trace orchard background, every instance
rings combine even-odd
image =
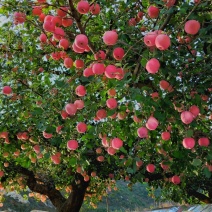
[[[171,200],[182,203],[212,202],[212,187],[211,174],[212,170],[211,131],[211,93],[212,89],[211,58],[211,16],[212,6],[210,1],[170,0],[157,1],[137,0],[106,0],[96,1],[58,0],[39,0],[35,1],[23,0],[1,0],[0,11],[2,19],[6,20],[0,26],[0,90],[0,160],[0,188],[7,190],[21,190],[27,187],[43,201],[48,197],[58,211],[79,211],[84,200],[95,208],[98,201],[105,195],[108,188],[116,189],[116,180],[123,179],[129,182],[129,187],[138,182],[148,182],[152,189],[161,188],[163,200]]]

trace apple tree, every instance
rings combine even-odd
[[[79,211],[84,200],[95,208],[97,203],[106,193],[107,188],[116,188],[115,182],[120,179],[129,181],[129,186],[137,182],[147,182],[153,189],[162,188],[162,199],[193,203],[199,202],[212,203],[212,184],[211,177],[212,169],[211,122],[212,118],[211,107],[212,78],[211,65],[211,14],[212,6],[208,0],[160,0],[156,1],[138,0],[112,0],[90,1],[68,0],[1,0],[0,7],[0,158],[0,189],[8,191],[29,188],[34,196],[44,201],[48,197],[59,212]]]

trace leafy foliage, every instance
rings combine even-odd
[[[1,161],[0,168],[2,172],[1,187],[7,189],[29,188],[48,196],[57,208],[61,207],[44,187],[66,190],[68,198],[72,189],[85,186],[85,194],[93,206],[106,194],[106,187],[115,185],[115,180],[123,179],[130,180],[130,184],[147,181],[154,188],[162,188],[164,198],[179,202],[212,201],[211,180],[211,107],[211,34],[211,5],[209,1],[120,1],[103,0],[98,2],[102,11],[97,15],[78,13],[78,1],[69,0],[33,1],[3,0],[0,4],[0,17],[3,22],[0,26],[0,57],[1,71],[0,86],[2,90],[0,101],[0,157]],[[41,16],[35,15],[35,7],[45,15],[59,16],[58,10],[65,12],[65,19],[73,19],[73,24],[67,27],[57,26],[64,34],[60,31],[53,33],[45,29]],[[156,34],[166,34],[170,38],[171,46],[163,51],[155,47],[148,47],[144,41],[145,34],[156,30]],[[197,20],[200,24],[200,30],[194,34],[187,34],[183,28],[188,20]],[[102,63],[106,67],[115,66],[115,72],[110,77],[105,68],[102,74],[94,74],[92,68],[95,63]],[[105,31],[117,30],[118,38],[114,45],[106,45],[103,39]],[[85,34],[89,40],[86,49],[79,48],[77,53],[74,46],[78,34]],[[151,58],[156,58],[160,64],[159,70],[153,75],[146,70],[146,64]],[[124,51],[123,60],[114,59],[113,50],[117,47],[122,47]],[[76,107],[76,100],[82,100],[85,107],[71,114],[67,106]],[[159,8],[159,16],[152,19],[148,9],[151,4]],[[191,137],[195,140],[195,146],[190,148],[182,145],[183,139]],[[191,110],[192,119],[189,124],[183,121],[182,112]],[[87,126],[86,133],[79,133],[76,125],[83,121]],[[106,101],[111,98],[115,98],[118,106],[110,109]],[[87,94],[81,95],[75,91],[78,85],[84,86]],[[141,127],[148,127],[148,134],[142,137],[137,131]],[[119,149],[113,142],[114,137],[123,140],[123,146]],[[69,41],[68,48],[62,49],[60,41],[63,37]],[[77,140],[78,147],[67,146],[68,140]],[[95,55],[102,49],[107,57],[102,59]],[[63,62],[67,56],[75,62],[69,66]],[[180,184],[174,184],[172,179],[175,175],[180,176]],[[161,136],[163,132],[170,132],[170,138],[164,140]],[[208,138],[209,145],[201,145],[200,138]],[[145,168],[149,164],[154,164],[155,168],[154,173]],[[101,119],[97,112],[104,109],[107,115]],[[152,130],[150,117],[154,117],[157,123]],[[168,81],[168,87],[163,89],[161,84],[162,80]],[[91,76],[86,76],[85,68],[91,68]],[[47,41],[40,42],[40,34],[47,37]],[[12,92],[4,92],[5,86],[12,88]],[[196,106],[199,110],[196,115],[191,106]],[[79,67],[76,60],[82,60],[84,65]],[[161,163],[168,166],[167,170],[161,167]],[[24,19],[24,23],[20,23],[19,16]],[[95,5],[96,1],[91,1],[90,6]],[[112,94],[110,89],[115,89],[116,93]],[[138,161],[142,161],[143,165],[139,166]],[[173,2],[172,7],[167,2]]]

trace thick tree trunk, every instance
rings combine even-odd
[[[39,183],[33,172],[27,169],[20,166],[13,166],[14,170],[16,170],[27,177],[27,181],[26,183],[29,188],[31,191],[39,193],[48,196],[53,205],[55,206],[58,212],[79,212],[81,207],[83,203],[84,198],[89,182],[85,182],[83,176],[79,174],[75,174],[75,180],[79,182],[77,185],[74,181],[72,185],[72,190],[67,200],[55,187],[54,184],[46,183]]]
[[[72,190],[70,195],[63,205],[58,209],[56,210],[59,212],[79,212],[81,207],[83,203],[84,198],[86,190],[89,184],[88,182],[80,181],[82,182],[78,185],[73,186]]]

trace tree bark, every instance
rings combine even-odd
[[[78,180],[79,184],[75,183],[75,181],[72,184],[72,190],[67,200],[62,194],[61,193],[61,192],[56,189],[53,182],[51,183],[41,181],[41,179],[37,179],[34,174],[33,171],[31,171],[23,167],[13,165],[14,170],[15,170],[25,176],[26,176],[26,184],[31,191],[46,195],[50,200],[52,203],[56,208],[58,212],[79,212],[81,207],[83,203],[84,198],[89,182],[85,182],[83,176],[79,174],[75,174],[75,179],[77,182]]]
[[[89,184],[89,182],[85,182],[82,177],[81,175],[80,178],[82,178],[81,183],[78,185],[73,185],[71,193],[68,198],[62,206],[56,211],[61,212],[79,212],[84,200],[85,193],[87,188]]]

